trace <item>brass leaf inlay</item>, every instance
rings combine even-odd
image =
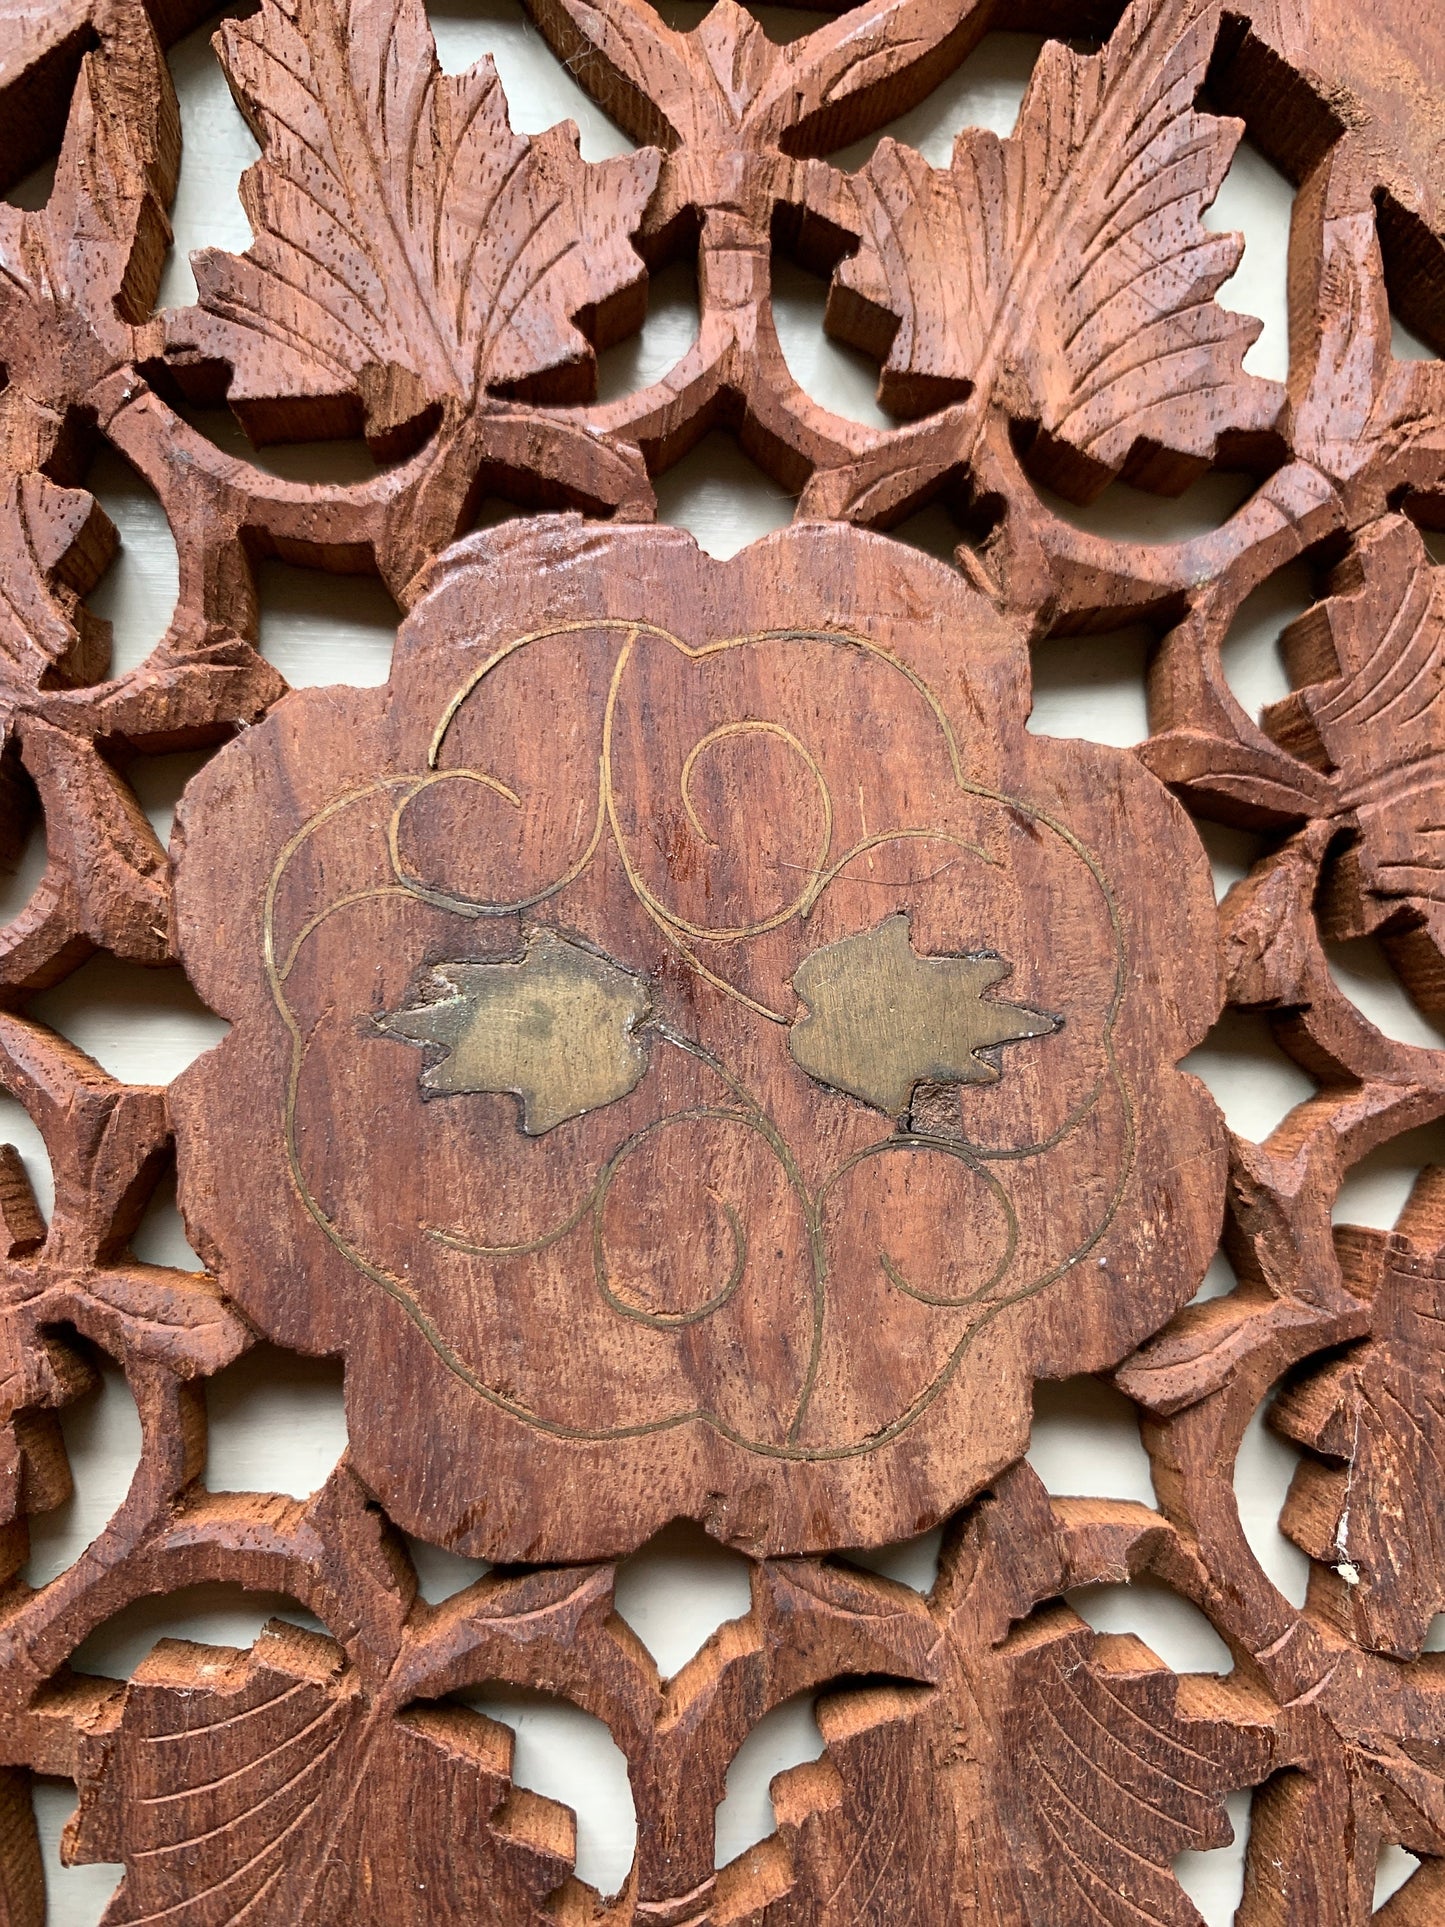
[[[435,966],[422,993],[378,1020],[381,1030],[414,1044],[443,1047],[444,1054],[422,1071],[419,1082],[427,1095],[511,1092],[521,1099],[524,1131],[531,1136],[629,1095],[649,1064],[647,1050],[637,1031],[651,1009],[645,983],[622,968],[545,928],[529,934],[522,957],[516,961],[443,963]]]
[[[997,1046],[1053,1033],[1061,1026],[1058,1017],[986,996],[988,989],[1009,975],[1012,967],[999,956],[919,956],[912,947],[908,914],[892,913],[872,930],[842,939],[811,954],[795,971],[793,985],[809,1011],[791,1026],[789,1041],[794,1060],[811,1076],[896,1118],[905,1112],[919,1083],[990,1083],[999,1079],[999,1068],[979,1053]]]

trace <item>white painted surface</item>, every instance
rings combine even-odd
[[[338,1372],[262,1349],[209,1387],[212,1487],[311,1492],[346,1444]],[[517,1778],[577,1807],[582,1874],[608,1890],[623,1880],[636,1831],[623,1760],[604,1729],[573,1708],[511,1691],[474,1695],[474,1704],[515,1729]],[[223,1031],[173,973],[145,973],[98,959],[33,1006],[120,1077],[165,1082]],[[171,51],[187,140],[162,299],[176,305],[194,297],[188,250],[207,245],[244,249],[249,231],[234,188],[256,151],[209,48],[207,28]],[[292,683],[384,680],[394,612],[380,585],[275,566],[262,571],[262,647]],[[746,1565],[685,1529],[672,1529],[623,1565],[617,1605],[667,1674],[679,1670],[713,1629],[748,1609]],[[536,132],[563,116],[575,119],[589,160],[630,147],[550,55],[513,0],[441,0],[431,9],[444,66],[453,70],[489,51],[496,60],[518,129]],[[1149,1470],[1127,1402],[1088,1380],[1040,1388],[1030,1460],[1051,1491],[1153,1500]],[[1141,676],[1150,636],[1136,629],[1112,637],[1051,641],[1037,652],[1033,730],[1130,745],[1148,731]],[[117,666],[136,663],[166,629],[176,591],[176,550],[154,500],[120,458],[103,454],[91,479],[122,535],[122,556],[91,600],[114,623]],[[43,1580],[74,1558],[123,1498],[140,1443],[135,1411],[118,1372],[105,1371],[102,1389],[65,1416],[77,1496],[35,1528],[31,1575]],[[1223,299],[1267,324],[1248,361],[1255,372],[1282,378],[1287,364],[1284,282],[1290,189],[1255,153],[1241,151],[1210,222],[1245,231],[1250,245]],[[709,552],[725,556],[788,519],[793,503],[724,436],[711,436],[657,484],[661,517],[689,526]],[[275,1610],[306,1621],[296,1604],[208,1586],[171,1601],[142,1601],[86,1643],[76,1663],[123,1677],[165,1633],[246,1645]],[[1030,35],[992,35],[933,97],[889,129],[944,165],[959,127],[972,122],[1008,133],[1040,42]],[[1191,1059],[1237,1129],[1260,1136],[1313,1087],[1255,1021],[1231,1017]],[[778,263],[778,327],[791,371],[807,392],[857,420],[882,423],[871,366],[821,333],[824,285],[791,263]],[[735,1760],[719,1822],[720,1862],[760,1838],[772,1825],[768,1783],[781,1768],[815,1756],[821,1743],[808,1700],[778,1709]],[[1171,542],[1215,528],[1248,493],[1240,477],[1211,476],[1173,502],[1117,485],[1086,509],[1049,499],[1078,526],[1116,537]],[[1229,1655],[1194,1610],[1155,1588],[1093,1588],[1074,1602],[1101,1630],[1133,1630],[1176,1666],[1224,1671]],[[1251,1427],[1235,1473],[1245,1530],[1268,1572],[1291,1598],[1301,1599],[1307,1561],[1278,1534],[1276,1517],[1297,1455],[1264,1427],[1262,1412]],[[1277,635],[1311,595],[1306,572],[1291,570],[1250,598],[1225,645],[1226,674],[1251,713],[1287,690]],[[697,329],[694,276],[676,266],[656,278],[646,329],[602,358],[602,394],[616,397],[657,378],[685,352]],[[35,1794],[51,1879],[54,1927],[90,1927],[117,1877],[113,1868],[60,1869],[56,1842],[74,1796],[66,1782],[41,1782]],[[1369,1224],[1391,1223],[1421,1162],[1445,1155],[1445,1129],[1413,1135],[1357,1168],[1341,1197],[1341,1215]],[[1372,946],[1339,946],[1331,955],[1339,985],[1390,1034],[1418,1044],[1439,1041]],[[1182,1857],[1178,1871],[1211,1927],[1229,1921],[1240,1894],[1248,1796],[1231,1800],[1235,1847]],[[362,477],[372,466],[363,448],[348,445],[263,451],[265,467],[292,477]],[[136,765],[137,791],[163,837],[181,787],[202,758],[168,756]],[[901,1582],[926,1590],[937,1568],[938,1534],[859,1558]],[[136,1243],[146,1258],[194,1263],[171,1199],[163,1191]],[[413,1545],[425,1597],[443,1599],[486,1569],[477,1562]],[[20,1145],[43,1207],[51,1197],[43,1147],[16,1104],[0,1098],[0,1134]],[[1258,844],[1212,826],[1205,832],[1221,894],[1243,874]],[[931,507],[900,533],[944,556],[958,537],[944,509]],[[40,838],[15,877],[0,880],[0,914],[15,914],[44,868]],[[226,411],[209,411],[197,424],[237,451],[246,445]],[[817,16],[760,9],[780,39],[808,29]],[[1381,1898],[1410,1868],[1398,1852],[1381,1863]],[[667,17],[691,26],[704,11],[696,0],[674,0]],[[1230,1290],[1233,1276],[1221,1257],[1200,1296]],[[1397,354],[1429,352],[1398,329]],[[876,135],[839,158],[859,166]],[[44,173],[25,185],[31,204],[45,193]]]

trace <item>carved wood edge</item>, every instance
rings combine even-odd
[[[1191,1921],[1171,1861],[1226,1840],[1225,1795],[1254,1788],[1243,1927],[1364,1922],[1383,1844],[1422,1862],[1379,1918],[1406,1927],[1445,1918],[1440,1660],[1421,1649],[1444,1598],[1441,1177],[1427,1170],[1390,1234],[1332,1223],[1349,1168],[1445,1109],[1445,1054],[1387,1038],[1342,993],[1325,945],[1376,938],[1422,1011],[1445,1011],[1439,814],[1444,594],[1422,532],[1445,521],[1442,364],[1393,358],[1390,311],[1441,344],[1445,37],[1420,7],[1153,0],[1110,6],[870,0],[782,48],[730,0],[683,34],[638,0],[544,0],[534,14],[551,47],[638,146],[617,161],[585,163],[567,129],[517,136],[491,65],[442,76],[417,1],[264,0],[217,48],[262,150],[243,187],[253,247],[197,256],[198,305],[155,312],[181,137],[163,48],[198,22],[197,8],[103,1],[0,12],[0,165],[10,181],[59,147],[54,191],[38,213],[0,205],[0,773],[10,854],[43,818],[46,876],[0,939],[0,1079],[44,1135],[57,1195],[46,1223],[13,1150],[0,1152],[6,1590],[0,1597],[0,1914],[24,1927],[46,1918],[29,1776],[77,1781],[67,1856],[125,1865],[106,1921],[715,1923]],[[207,1103],[233,1170],[249,1124],[194,1075],[172,1092],[121,1085],[26,1011],[94,952],[190,972],[223,1015],[263,979],[207,942],[198,911],[232,864],[275,870],[295,791],[358,758],[417,796],[433,768],[350,691],[293,698],[258,650],[257,565],[267,558],[379,576],[408,616],[402,720],[435,727],[457,597],[476,636],[556,566],[582,572],[574,626],[657,624],[659,680],[691,650],[815,620],[827,637],[892,622],[888,653],[1007,770],[960,817],[916,819],[1002,859],[1002,808],[1055,785],[1061,828],[1084,848],[1118,802],[1122,917],[1162,987],[1143,1034],[1166,1080],[1221,1005],[1260,1017],[1318,1088],[1260,1144],[1190,1122],[1198,1176],[1167,1194],[1190,1220],[1150,1267],[1136,1238],[1110,1323],[1010,1338],[998,1444],[941,1423],[920,1469],[867,1490],[795,1467],[806,1424],[782,1429],[783,1472],[729,1486],[731,1460],[672,1494],[665,1454],[598,1505],[538,1442],[515,1458],[558,1542],[455,1505],[362,1398],[353,1332],[323,1343],[324,1259],[297,1259],[307,1289],[288,1312],[280,1267],[245,1269],[203,1171]],[[1062,1004],[995,978],[906,896],[757,966],[800,1000],[771,1039],[771,1090],[805,1075],[816,1115],[947,1151],[976,1067],[997,1072],[998,1111],[1045,1087]],[[577,1093],[462,1054],[462,1020],[528,963],[616,1019],[579,1109],[586,1131],[652,1098],[640,1060],[753,1051],[754,1022],[662,1036],[676,979],[593,911],[450,952],[425,930],[366,1042],[436,1116],[458,1094],[558,1132]],[[265,1335],[347,1356],[354,1450],[309,1503],[206,1487],[204,1383]],[[556,1693],[604,1719],[627,1757],[639,1824],[638,1858],[620,1896],[578,1882],[570,1813],[512,1784],[509,1735],[454,1697],[497,1680]],[[613,1571],[662,1510],[687,1512],[752,1554],[752,1608],[667,1681],[612,1606]],[[1027,644],[1148,622],[1150,736],[1130,755],[1027,747]],[[1030,1378],[1102,1370],[1138,1409],[1159,1507],[1049,1497],[1020,1456]],[[64,1502],[71,1479],[56,1415],[87,1389],[96,1349],[122,1366],[142,1419],[142,1461],[124,1505],[74,1566],[38,1590],[24,1582],[29,1518]],[[1295,184],[1288,382],[1244,370],[1253,325],[1216,301],[1240,246],[1201,222],[1244,128]],[[85,607],[117,540],[84,477],[105,441],[154,489],[177,540],[181,589],[169,631],[140,668],[110,679],[107,629]],[[718,426],[800,501],[794,530],[727,568],[652,534],[653,478]],[[123,1685],[70,1669],[78,1645],[134,1600],[215,1579],[292,1595],[328,1628],[323,1639],[278,1621],[248,1654],[164,1642]],[[853,173],[828,158],[925,96],[994,27],[1053,33],[1011,138],[967,130],[942,170],[886,136]],[[804,395],[781,356],[768,293],[775,248],[830,276],[828,328],[875,357],[894,429],[862,429]],[[1103,540],[1054,513],[1036,484],[1083,502],[1117,478],[1175,492],[1214,467],[1250,474],[1249,499],[1214,533],[1158,547]],[[715,1870],[712,1818],[737,1747],[773,1706],[815,1692],[825,1755],[775,1783],[776,1833]],[[1302,1610],[1275,1589],[1243,1536],[1230,1475],[1250,1418],[1276,1391],[1270,1422],[1305,1454],[1281,1525],[1313,1562]],[[1229,1677],[1175,1676],[1135,1639],[1094,1634],[1062,1595],[1137,1580],[1165,1585],[1200,1609],[1234,1655]],[[696,256],[700,334],[666,378],[619,402],[594,401],[595,352],[641,325],[649,269]],[[1294,693],[1253,718],[1230,691],[1220,649],[1247,596],[1298,559],[1314,571],[1315,604],[1282,638]],[[927,970],[968,1024],[939,1062],[859,1051],[845,1021],[860,995]],[[379,466],[362,485],[294,485],[221,451],[196,423],[225,400],[257,442],[364,434]],[[460,914],[486,891],[420,867],[459,842],[447,818],[375,828],[411,916]],[[181,1131],[199,1273],[141,1264],[127,1247]],[[125,775],[134,757],[227,744],[187,799],[175,853],[159,848]],[[1219,984],[1197,922],[1204,860],[1169,792],[1192,817],[1255,832],[1264,853],[1218,909]],[[398,1528],[434,1520],[436,1536],[507,1561],[440,1606],[422,1601]],[[896,1533],[946,1516],[939,1580],[927,1598],[847,1563],[846,1552]],[[622,673],[602,636],[565,689],[609,666],[598,709],[558,703],[553,750],[628,720]],[[726,726],[757,723],[749,702],[847,701],[854,657],[748,687]],[[961,518],[954,575],[875,535],[938,498]],[[561,517],[454,547],[489,494]],[[772,736],[756,749],[779,822],[814,806]],[[711,958],[633,862],[624,909]],[[1236,1289],[1189,1304],[1220,1215]],[[602,853],[628,870],[629,791],[617,782]],[[698,768],[695,829],[747,785]],[[228,783],[272,784],[214,849]],[[495,713],[540,707],[525,654]],[[647,556],[659,583],[646,611],[625,600]],[[728,1252],[723,1208],[687,1231]],[[691,717],[683,686],[652,713]]]

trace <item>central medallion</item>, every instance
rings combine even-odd
[[[178,895],[187,968],[234,1029],[175,1089],[183,1211],[227,1292],[278,1342],[345,1359],[354,1465],[396,1519],[423,1537],[494,1559],[579,1559],[622,1552],[678,1513],[755,1552],[819,1550],[906,1537],[954,1508],[1024,1449],[1032,1380],[1112,1365],[1192,1294],[1218,1236],[1223,1128],[1203,1088],[1174,1069],[1218,1011],[1212,891],[1203,854],[1181,812],[1132,755],[1028,734],[1024,639],[957,575],[895,544],[839,528],[798,528],[719,564],[674,530],[599,531],[560,517],[499,531],[453,550],[404,625],[387,690],[301,691],[214,761],[183,816]],[[1132,896],[1145,850],[1180,883],[1145,919]],[[239,849],[226,832],[231,787],[267,833]]]

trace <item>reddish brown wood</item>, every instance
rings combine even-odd
[[[1377,190],[1381,233],[1398,271],[1395,288],[1403,316],[1433,341],[1438,335],[1444,259],[1439,238],[1445,207],[1445,114],[1440,107],[1445,61],[1434,19],[1405,0],[1381,0],[1363,15],[1344,0],[1249,0],[1250,35],[1236,40],[1229,90],[1256,112],[1259,141],[1296,176],[1315,164],[1344,131]]]
[[[1218,1235],[1224,1148],[1213,1104],[1171,1068],[1209,1028],[1218,996],[1211,893],[1197,840],[1133,757],[1025,733],[1023,635],[947,569],[894,545],[838,529],[800,528],[717,565],[680,532],[598,534],[579,523],[502,530],[453,551],[411,611],[386,691],[297,695],[214,763],[182,810],[179,950],[193,982],[235,1029],[172,1093],[184,1210],[230,1297],[280,1341],[345,1358],[354,1461],[408,1530],[498,1560],[624,1553],[679,1513],[749,1550],[775,1554],[884,1542],[928,1528],[1022,1449],[1030,1378],[1107,1367],[1193,1293]],[[513,1095],[516,1065],[484,1065],[474,1039],[542,1025],[555,1088]],[[992,954],[994,988],[944,979],[962,1031],[953,1057],[920,960]],[[1147,846],[1176,880],[1167,899],[1141,897],[1132,853]]]
[[[43,1133],[57,1185],[47,1222],[13,1150],[0,1146],[0,1918],[38,1927],[46,1908],[28,1776],[62,1775],[81,1789],[66,1854],[121,1865],[111,1923],[564,1922],[567,1927],[1190,1923],[1172,1859],[1225,1840],[1224,1797],[1255,1788],[1241,1927],[1363,1927],[1383,1846],[1420,1857],[1384,1927],[1445,1919],[1442,1668],[1425,1646],[1442,1581],[1440,1179],[1429,1172],[1391,1234],[1333,1224],[1348,1168],[1445,1109],[1445,1054],[1385,1037],[1340,989],[1326,942],[1377,937],[1420,1007],[1442,1010],[1440,587],[1422,530],[1445,523],[1445,375],[1391,353],[1391,315],[1445,343],[1445,34],[1428,7],[1321,0],[867,0],[783,46],[731,0],[684,33],[639,0],[543,0],[538,27],[639,148],[591,166],[566,130],[515,135],[491,65],[443,77],[417,0],[266,0],[217,46],[262,152],[244,187],[252,247],[197,258],[198,305],[155,313],[180,136],[163,46],[196,22],[192,0],[0,6],[0,173],[59,155],[47,206],[0,211],[0,847],[12,860],[43,815],[49,867],[0,940],[0,1081]],[[208,1490],[203,1385],[260,1335],[345,1361],[351,1451],[312,1501]],[[506,1733],[455,1697],[496,1681],[558,1693],[605,1720],[630,1762],[640,1847],[617,1897],[577,1881],[569,1815],[514,1786]],[[185,971],[233,1031],[168,1092],[119,1084],[38,1020],[28,1001],[96,950]],[[407,612],[388,688],[291,693],[258,653],[258,561],[378,573]],[[753,1607],[666,1681],[613,1606],[612,1559],[681,1513],[750,1555]],[[1288,382],[1244,373],[1251,326],[1216,301],[1239,248],[1202,219],[1244,129],[1296,183]],[[85,605],[116,545],[84,476],[103,438],[154,488],[177,539],[181,591],[168,634],[138,669],[108,677],[109,635]],[[28,1525],[71,1489],[58,1414],[94,1384],[94,1347],[123,1365],[144,1431],[135,1482],[96,1543],[47,1586],[25,1583]],[[1022,1463],[1034,1379],[1105,1372],[1139,1411],[1158,1507],[1048,1496]],[[1150,738],[1129,753],[1027,732],[1031,642],[1150,622]],[[216,1579],[293,1595],[328,1632],[275,1625],[249,1654],[162,1644],[127,1683],[70,1670],[84,1638],[137,1599]],[[965,130],[943,169],[886,136],[854,173],[828,157],[925,96],[993,26],[1051,32],[1011,137]],[[654,520],[653,478],[718,426],[799,499],[799,525],[724,565]],[[1178,1064],[1225,1002],[1261,1017],[1318,1088],[1260,1144],[1232,1135]],[[770,310],[775,248],[832,277],[828,325],[875,357],[896,428],[862,428],[798,389]],[[1035,481],[1085,500],[1117,476],[1176,491],[1212,466],[1253,472],[1255,491],[1217,531],[1180,544],[1113,542],[1056,515]],[[777,1832],[717,1870],[712,1825],[731,1759],[770,1709],[815,1693],[826,1753],[776,1783]],[[1230,1475],[1249,1421],[1275,1393],[1271,1421],[1306,1453],[1282,1523],[1313,1562],[1303,1610],[1274,1589],[1244,1538]],[[1146,1580],[1187,1598],[1231,1648],[1229,1678],[1175,1676],[1136,1641],[1094,1635],[1062,1594]],[[593,351],[639,326],[650,268],[694,254],[701,298],[698,342],[658,383],[598,405]],[[1294,693],[1254,718],[1229,689],[1221,646],[1250,592],[1304,557],[1317,601],[1283,639]],[[221,451],[181,410],[226,400],[257,439],[364,433],[382,466],[364,485],[294,485]],[[219,745],[162,852],[126,778],[135,757]],[[128,1247],[177,1139],[196,1273],[139,1263]],[[541,1569],[492,1571],[437,1608],[422,1600],[399,1530]],[[926,1599],[840,1556],[944,1519],[943,1566]],[[1215,914],[1193,816],[1256,831],[1263,853]],[[937,496],[966,524],[952,571],[875,532]],[[486,495],[556,515],[457,543]],[[1221,1223],[1238,1288],[1190,1305]]]

